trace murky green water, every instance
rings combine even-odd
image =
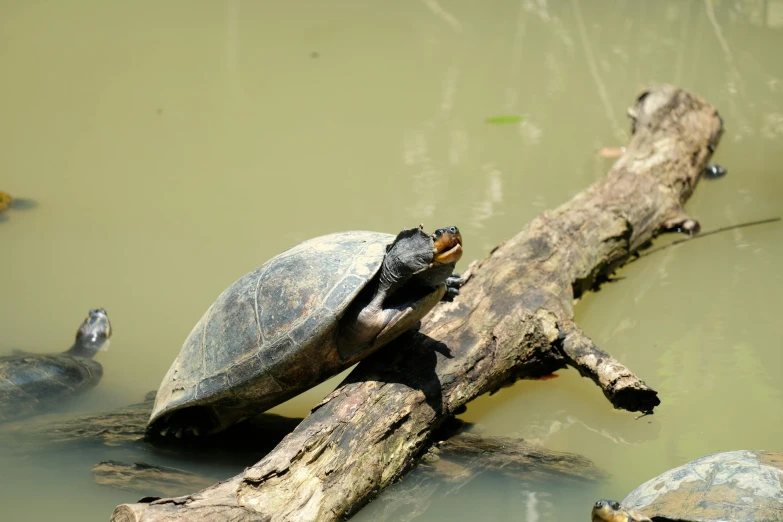
[[[195,322],[225,286],[280,251],[308,237],[346,229],[396,230],[423,222],[429,228],[457,223],[467,241],[462,269],[545,209],[558,205],[602,175],[612,163],[597,156],[599,147],[625,144],[629,130],[624,111],[644,86],[668,81],[700,93],[721,110],[727,130],[715,159],[730,170],[727,178],[701,184],[687,208],[708,229],[783,214],[783,1],[466,1],[460,0],[295,2],[170,0],[166,2],[42,1],[1,0],[0,9],[0,189],[38,203],[32,209],[7,211],[0,218],[1,351],[65,349],[88,308],[106,306],[116,330],[110,350],[98,355],[106,373],[98,389],[70,410],[101,410],[134,402],[157,385]],[[361,521],[586,520],[595,497],[622,498],[641,481],[706,453],[735,449],[783,450],[783,364],[782,281],[783,225],[778,223],[724,233],[663,251],[624,268],[625,279],[585,298],[576,309],[578,321],[599,345],[630,366],[661,395],[662,403],[654,416],[642,418],[612,409],[596,386],[568,370],[555,380],[524,382],[471,403],[464,417],[489,435],[516,436],[590,457],[613,475],[610,481],[594,488],[575,488],[482,475],[459,489],[436,484],[409,492],[393,487],[354,518]],[[96,449],[26,455],[7,445],[0,448],[0,519],[6,522],[57,520],[106,521],[115,505],[140,496],[93,484],[89,468],[97,461],[124,455]],[[333,386],[331,381],[275,410],[301,416]],[[190,468],[224,478],[244,468],[243,462],[192,463]],[[521,124],[488,125],[486,118],[507,115],[523,115]]]

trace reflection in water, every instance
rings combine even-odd
[[[576,25],[583,50],[585,54],[591,77],[594,83],[605,112],[608,124],[614,128],[614,136],[619,141],[623,140],[626,136],[625,132],[620,126],[609,98],[606,86],[597,66],[591,44],[580,8],[580,4],[579,0],[572,0],[572,5],[576,21]]]
[[[494,165],[490,164],[481,166],[487,181],[487,186],[484,199],[478,203],[474,209],[473,218],[471,222],[475,229],[479,229],[483,227],[485,222],[495,215],[495,209],[496,205],[502,202],[503,195],[502,192],[502,174]]]
[[[239,23],[241,0],[225,0],[225,58],[226,80],[229,82],[232,95],[236,103],[245,106],[249,105],[247,96],[242,79],[241,66],[241,44]]]
[[[447,24],[456,32],[461,32],[462,28],[462,24],[449,12],[443,8],[437,0],[422,0],[423,3],[436,15]]]
[[[411,215],[429,218],[435,214],[439,202],[445,199],[451,193],[445,189],[448,175],[442,170],[451,167],[458,167],[463,156],[468,147],[468,134],[461,129],[459,120],[452,121],[451,116],[456,100],[459,71],[453,66],[446,69],[442,83],[442,92],[437,115],[420,123],[416,129],[408,132],[404,139],[403,150],[404,164],[410,166],[414,171],[412,175],[412,192],[418,197],[408,210]],[[447,157],[448,162],[431,157],[430,145],[432,136],[445,134],[449,140]]]
[[[1,214],[0,290],[1,347],[36,350],[72,335],[71,314],[98,301],[110,309],[119,332],[110,351],[100,356],[105,375],[97,389],[68,410],[105,410],[131,403],[158,385],[190,330],[215,297],[240,276],[289,246],[324,233],[352,229],[393,231],[423,222],[459,224],[467,241],[465,265],[518,231],[540,211],[559,204],[604,173],[610,162],[596,156],[598,148],[625,145],[628,125],[623,112],[643,87],[672,81],[701,94],[720,109],[727,130],[715,160],[729,169],[727,177],[699,187],[688,208],[705,230],[779,215],[783,198],[782,96],[783,0],[694,0],[597,2],[525,0],[492,3],[436,0],[394,4],[393,9],[354,0],[303,3],[150,1],[120,3],[74,0],[70,2],[5,2],[0,5],[0,65],[4,77],[0,106],[0,189],[35,201],[23,215],[14,206]],[[620,272],[624,279],[583,297],[576,308],[578,324],[603,348],[622,361],[659,392],[662,404],[651,418],[613,410],[593,384],[567,369],[555,380],[524,382],[472,402],[464,416],[489,434],[541,440],[552,449],[582,453],[612,474],[608,484],[575,490],[556,483],[528,483],[486,473],[459,487],[423,482],[416,493],[395,496],[396,485],[362,510],[356,520],[540,520],[583,520],[596,498],[622,498],[637,484],[705,453],[749,447],[783,451],[783,420],[772,414],[783,407],[781,336],[783,224],[775,223],[708,237],[638,260]],[[35,520],[106,520],[115,504],[137,500],[134,495],[92,484],[89,469],[102,459],[126,460],[117,448],[82,448],[66,454],[46,449],[23,458],[11,444],[0,446],[0,498],[3,522]],[[278,413],[302,417],[337,383],[337,378],[275,409]],[[227,477],[252,463],[193,461],[208,476]],[[488,116],[522,115],[518,125],[486,125]],[[150,452],[150,463],[185,467]]]

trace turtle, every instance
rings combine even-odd
[[[596,502],[593,507],[591,514],[591,522],[652,522],[651,519],[639,511],[628,507],[616,501],[603,499]]]
[[[609,500],[599,500],[592,509],[592,522],[644,522],[657,521],[708,522],[728,521],[737,522],[783,522],[783,453],[764,451],[739,450],[712,454],[700,458],[668,471],[636,488],[620,503]]]
[[[55,405],[96,386],[102,377],[103,373],[102,365],[92,358],[99,351],[106,348],[107,343],[112,334],[112,327],[105,309],[97,308],[89,310],[88,314],[77,331],[73,345],[65,352],[48,354],[30,353],[16,350],[10,355],[0,357],[0,422],[27,416],[45,411]]]
[[[421,225],[396,234],[365,231],[340,232],[309,239],[276,256],[239,279],[223,291],[195,325],[161,383],[147,428],[148,439],[163,436],[187,437],[213,435],[285,401],[343,371],[414,326],[441,300],[454,300],[463,281],[453,270],[462,253],[462,234],[456,226],[444,227],[428,235]]]
[[[717,179],[722,177],[727,174],[727,169],[717,164],[708,164],[703,171],[704,176],[708,179]]]
[[[2,211],[6,209],[10,206],[13,201],[13,198],[8,193],[1,191],[0,192],[0,211]]]

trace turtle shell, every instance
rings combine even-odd
[[[63,354],[20,354],[0,357],[0,422],[42,412],[57,403],[96,386],[103,375],[102,365],[91,359]]]
[[[641,511],[653,519],[657,517],[688,522],[714,522],[721,521],[744,522],[783,522],[783,454],[774,452],[741,450],[719,453],[706,456],[670,470],[638,487],[627,496],[622,504]]]
[[[249,412],[262,412],[324,381],[371,353],[367,350],[341,358],[336,342],[338,322],[354,299],[380,269],[388,247],[396,240],[394,235],[374,232],[353,231],[332,234],[308,240],[278,255],[233,283],[217,299],[191,331],[180,352],[163,379],[148,426],[152,427],[163,415],[205,405],[213,415],[243,417]],[[440,292],[435,300],[417,310],[404,322],[406,330],[428,312],[440,297]]]

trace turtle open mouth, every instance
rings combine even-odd
[[[453,226],[436,230],[432,236],[434,243],[434,250],[433,261],[438,264],[449,264],[456,263],[461,258],[462,252],[462,237],[457,227]]]

